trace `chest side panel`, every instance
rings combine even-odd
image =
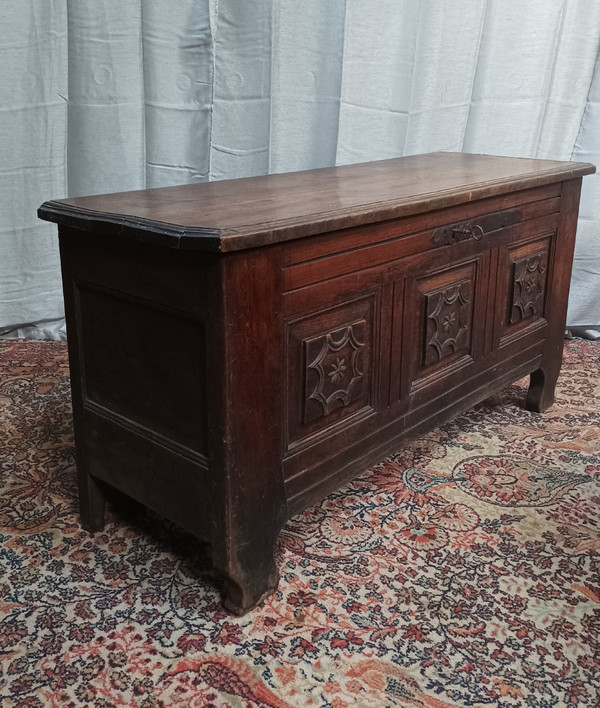
[[[76,435],[89,473],[166,515],[181,520],[181,525],[206,536],[208,521],[201,511],[207,497],[209,407],[207,397],[207,381],[212,358],[215,322],[206,316],[213,309],[211,292],[215,259],[211,254],[184,254],[141,244],[122,243],[115,239],[89,237],[82,241],[77,231],[61,228],[61,245],[68,321]]]

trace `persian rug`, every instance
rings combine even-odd
[[[141,508],[111,509],[105,532],[90,536],[78,523],[66,349],[64,343],[13,341],[0,343],[0,616],[1,706],[24,708],[87,706],[285,708],[298,705],[330,708],[398,706],[437,708],[452,706],[549,707],[600,705],[600,342],[568,341],[555,405],[542,416],[522,408],[527,382],[522,380],[361,474],[355,481],[285,524],[278,547],[279,589],[262,607],[239,619],[229,615],[219,606],[219,578],[211,569],[208,548]]]

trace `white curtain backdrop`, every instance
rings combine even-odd
[[[59,338],[65,336],[55,226],[37,221],[36,208],[47,199],[295,170],[443,150],[600,162],[600,0],[211,0],[0,0],[0,333]],[[600,328],[600,176],[585,178],[568,323]]]

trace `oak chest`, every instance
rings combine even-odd
[[[115,487],[210,543],[214,565],[225,574],[225,606],[244,614],[276,587],[278,576],[272,550],[285,519],[305,508],[384,455],[525,374],[532,374],[526,407],[539,412],[551,404],[560,367],[581,177],[595,170],[590,164],[439,153],[342,167],[49,202],[40,207],[40,218],[58,222],[69,342],[79,490],[82,524],[93,531],[102,527],[105,493]]]

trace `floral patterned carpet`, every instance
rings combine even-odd
[[[188,707],[389,706],[530,706],[600,706],[600,343],[568,341],[556,404],[543,416],[523,410],[525,380],[507,389],[442,428],[412,443],[315,507],[289,521],[281,535],[277,561],[282,575],[279,590],[259,609],[240,619],[226,614],[219,605],[218,582],[205,547],[143,510],[112,510],[106,532],[91,536],[78,526],[65,343],[0,342],[0,703],[3,708],[90,706]]]

